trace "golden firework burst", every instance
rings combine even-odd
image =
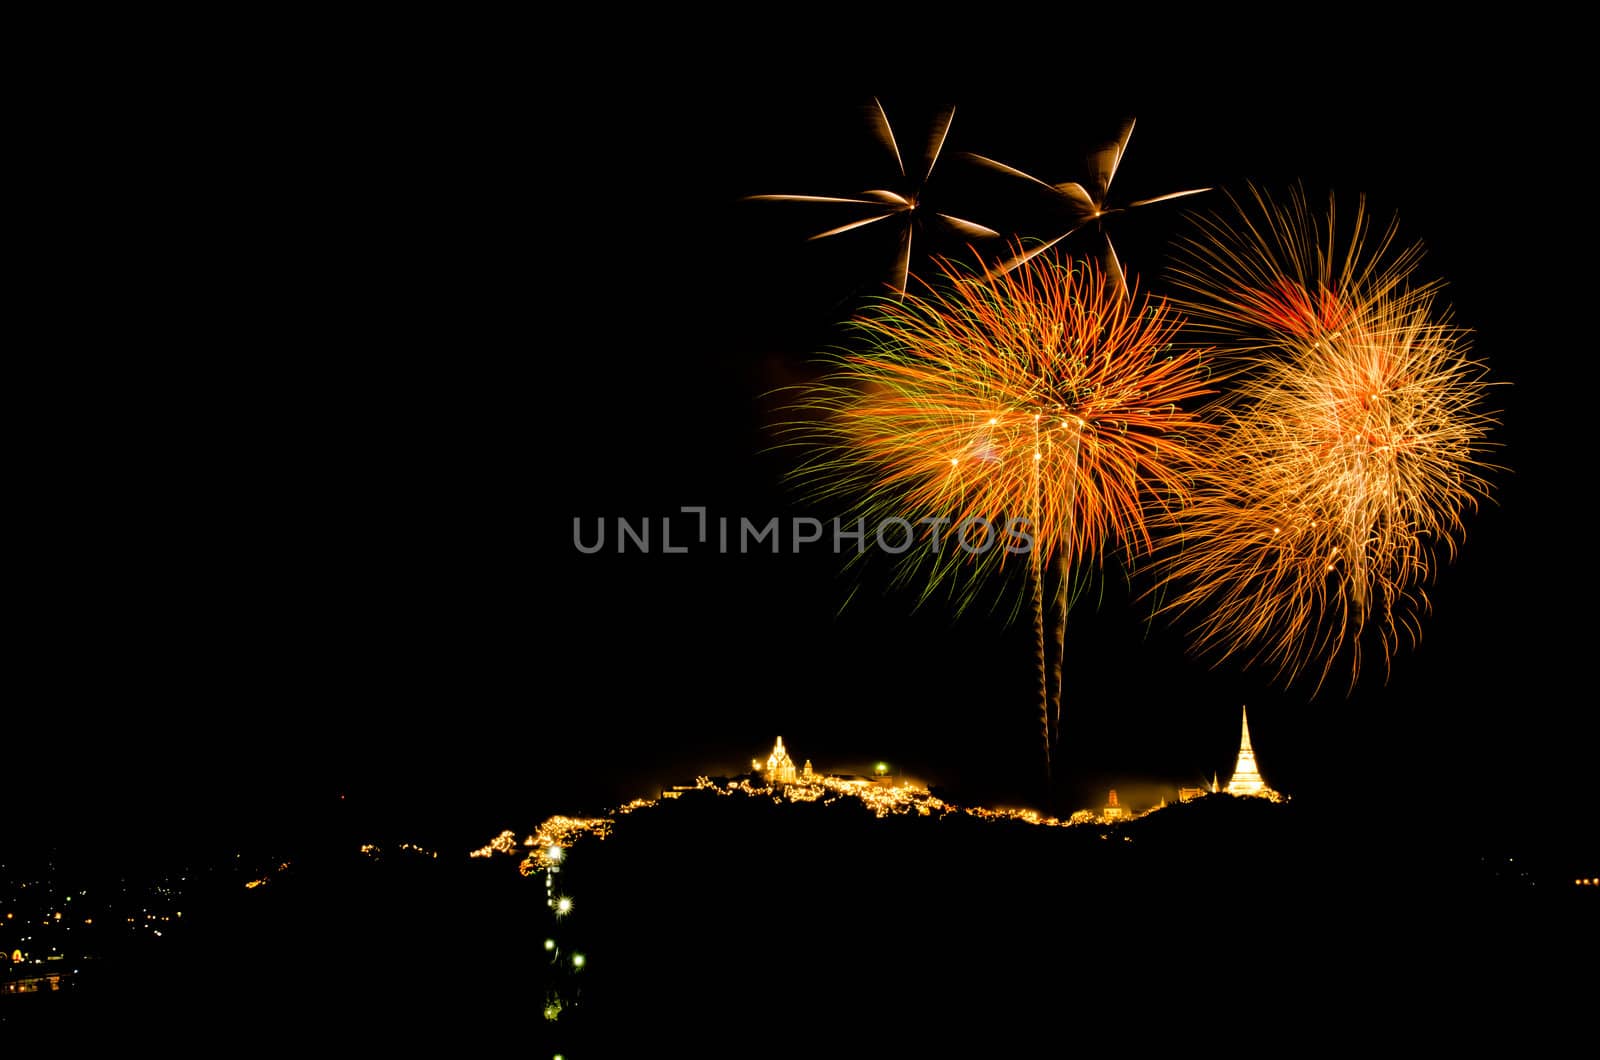
[[[1005,273],[976,273],[946,262],[938,281],[901,299],[881,299],[854,322],[865,349],[842,357],[834,373],[803,393],[797,430],[812,453],[797,473],[815,497],[845,497],[853,520],[868,531],[898,523],[890,550],[903,553],[904,570],[926,576],[924,595],[946,582],[963,586],[957,597],[1007,570],[1027,570],[1040,644],[1041,698],[1047,749],[1059,720],[1061,651],[1070,577],[1085,565],[1098,565],[1108,541],[1147,551],[1153,540],[1147,527],[1157,514],[1183,507],[1190,468],[1205,459],[1207,427],[1188,407],[1210,391],[1202,351],[1173,349],[1181,320],[1164,302],[1123,296],[1120,284],[1093,264],[1036,256]],[[1053,576],[1056,625],[1053,691],[1045,676],[1044,623],[1046,576]]]
[[[1315,673],[1318,689],[1343,658],[1353,687],[1361,670],[1364,648],[1375,643],[1387,666],[1402,645],[1415,642],[1429,604],[1425,589],[1440,559],[1453,559],[1467,513],[1489,492],[1483,455],[1493,416],[1484,410],[1485,368],[1469,357],[1469,334],[1451,323],[1437,284],[1415,281],[1421,247],[1398,247],[1393,223],[1374,242],[1364,206],[1342,238],[1334,205],[1320,218],[1298,190],[1283,207],[1254,189],[1229,212],[1199,218],[1195,235],[1182,244],[1174,273],[1195,330],[1227,354],[1236,382],[1216,410],[1220,430],[1215,457],[1197,466],[1190,506],[1168,521],[1159,578],[1166,610],[1187,613],[1200,651],[1268,668],[1287,684],[1304,672]]]

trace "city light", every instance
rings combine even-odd
[[[510,854],[515,852],[516,846],[516,839],[515,834],[509,830],[504,830],[484,846],[468,853],[471,858],[487,858],[496,853]]]
[[[555,940],[551,938],[544,939],[544,949],[547,951],[553,951],[556,946]]]
[[[586,963],[586,956],[580,953],[573,956],[573,966],[576,968],[582,968]]]
[[[439,856],[436,851],[408,842],[402,842],[399,846],[400,850],[412,852],[435,859]]]
[[[573,904],[571,898],[567,897],[563,897],[556,903],[556,910],[558,915],[564,915],[570,912]]]
[[[524,846],[534,849],[519,865],[521,875],[530,876],[542,870],[556,872],[565,856],[565,851],[585,836],[603,840],[609,835],[614,821],[609,817],[590,818],[555,815],[543,822],[535,833],[523,841]],[[656,800],[636,800],[617,809],[615,813],[624,814],[647,805],[654,805]]]

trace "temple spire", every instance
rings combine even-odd
[[[1242,708],[1241,733],[1241,742],[1234,772],[1227,787],[1229,793],[1235,795],[1262,795],[1268,790],[1259,772],[1250,739],[1246,709]]]

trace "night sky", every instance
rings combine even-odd
[[[572,523],[677,516],[679,505],[707,505],[713,517],[822,515],[783,482],[794,456],[773,448],[774,389],[806,379],[843,321],[887,276],[893,234],[869,229],[810,244],[805,237],[846,219],[827,208],[739,201],[756,193],[854,194],[894,175],[860,115],[871,94],[778,97],[740,84],[687,93],[642,82],[627,109],[571,92],[516,105],[475,95],[292,94],[229,112],[226,123],[176,117],[120,146],[122,181],[97,197],[40,271],[38,293],[52,318],[35,388],[11,395],[38,424],[13,456],[23,546],[13,546],[15,689],[0,747],[8,782],[7,827],[32,840],[87,843],[109,834],[183,846],[199,834],[297,827],[343,795],[422,831],[492,833],[747,763],[777,736],[825,770],[883,760],[973,801],[1042,804],[1030,629],[975,610],[959,617],[889,586],[885,567],[847,575],[826,548],[779,555],[578,553]],[[1470,517],[1461,556],[1438,577],[1421,647],[1366,671],[1357,692],[1273,687],[1265,675],[1188,658],[1180,631],[1150,617],[1115,560],[1069,625],[1061,809],[1100,804],[1109,785],[1128,793],[1228,777],[1243,703],[1267,781],[1333,812],[1429,808],[1459,856],[1514,846],[1593,815],[1592,572],[1585,508],[1594,223],[1577,158],[1588,121],[1570,97],[1529,88],[1493,106],[1462,77],[1393,100],[1188,92],[1085,102],[1071,91],[962,100],[928,194],[940,208],[1005,230],[1044,234],[1051,214],[1024,185],[975,170],[958,152],[989,154],[1053,181],[1082,177],[1080,156],[1133,112],[1139,122],[1113,191],[1124,200],[1195,186],[1331,189],[1401,219],[1497,383],[1493,502]],[[1128,271],[1159,293],[1167,241],[1185,225],[1183,202],[1127,216],[1114,235]],[[938,99],[882,97],[902,142],[916,140]]]

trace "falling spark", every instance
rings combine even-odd
[[[869,120],[882,144],[893,154],[898,169],[900,190],[869,189],[854,197],[771,194],[748,196],[751,201],[796,202],[842,204],[872,207],[871,215],[826,230],[810,237],[815,240],[841,234],[891,219],[901,227],[897,254],[890,285],[896,294],[904,294],[909,279],[913,232],[918,222],[930,218],[968,238],[995,238],[999,233],[983,225],[945,213],[927,210],[923,202],[924,192],[947,139],[955,107],[942,107],[932,124],[926,146],[917,168],[909,172],[882,103],[875,97],[869,110]]]
[[[1130,119],[1122,128],[1117,138],[1102,145],[1087,157],[1089,186],[1073,180],[1053,185],[1013,167],[981,155],[967,154],[969,158],[992,169],[1032,182],[1049,190],[1069,207],[1072,222],[1068,228],[1038,247],[1018,254],[998,265],[1000,272],[1009,271],[1055,246],[1087,225],[1094,224],[1101,245],[1099,251],[1103,267],[1121,296],[1128,297],[1128,287],[1122,266],[1103,224],[1106,218],[1148,205],[1203,193],[1210,188],[1189,189],[1137,200],[1118,207],[1110,204],[1110,187],[1125,154],[1135,123]]]

